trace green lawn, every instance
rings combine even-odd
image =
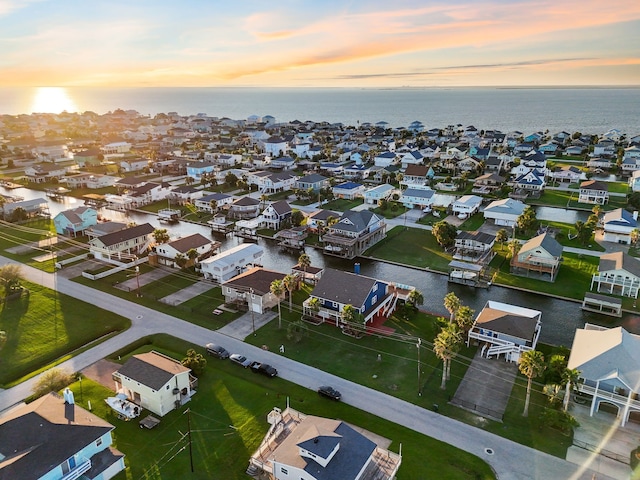
[[[328,210],[343,212],[351,209],[355,207],[363,204],[363,198],[353,200],[339,199],[335,199],[325,204],[323,204],[322,208]]]
[[[427,230],[396,226],[387,233],[387,237],[367,251],[365,255],[377,259],[441,271],[448,271],[448,265],[451,260],[451,255],[447,254],[437,243],[431,232]],[[406,248],[410,244],[413,248]]]
[[[21,282],[30,293],[18,299],[5,302],[0,313],[0,330],[7,331],[7,342],[0,351],[0,384],[5,385],[37,372],[42,368],[61,359],[67,359],[71,353],[104,336],[127,329],[131,325],[129,320],[84,302],[35,284]]]
[[[576,235],[575,225],[566,223],[550,221],[540,221],[541,225],[547,225],[558,231],[556,232],[555,239],[562,245],[568,247],[580,248],[595,251],[605,251],[605,248],[596,242],[593,236],[587,244],[583,245],[577,238],[569,239],[569,235]]]
[[[593,205],[578,202],[578,191],[552,190],[545,190],[542,194],[539,199],[527,199],[525,203],[532,205],[548,206],[555,207],[591,211]],[[608,211],[626,206],[627,202],[625,197],[610,197],[609,203],[603,206],[603,211]]]
[[[370,209],[370,210],[378,215],[389,219],[398,217],[402,215],[410,209],[405,207],[401,204],[396,202],[390,202],[387,208],[383,210],[378,207]],[[394,207],[395,205],[395,211]]]
[[[2,255],[15,261],[49,272],[53,272],[53,263],[51,260],[43,262],[37,262],[33,258],[46,254],[50,248],[45,246],[41,247],[36,246],[25,253],[20,253],[16,254],[8,252],[7,249],[14,247],[48,239],[48,232],[54,233],[53,223],[50,219],[38,218],[19,224],[14,224],[6,222],[2,222],[0,229],[0,250]],[[54,250],[59,247],[53,246]]]
[[[484,215],[481,213],[477,213],[472,216],[463,222],[458,228],[465,231],[477,231],[484,223]]]
[[[226,361],[220,361],[209,357],[205,373],[200,377],[198,392],[186,406],[163,417],[159,426],[152,430],[140,429],[136,421],[124,422],[117,419],[102,400],[113,393],[88,379],[83,380],[81,394],[79,381],[71,386],[78,404],[85,407],[90,399],[95,414],[114,424],[116,428],[113,433],[116,447],[126,455],[127,470],[116,476],[116,480],[144,478],[150,480],[186,478],[201,479],[222,478],[231,480],[248,478],[245,473],[249,457],[259,445],[269,426],[266,421],[266,414],[275,406],[284,409],[288,398],[292,407],[304,413],[343,420],[379,434],[392,440],[391,450],[397,452],[402,444],[403,461],[398,476],[404,479],[421,479],[428,478],[474,480],[495,478],[489,466],[477,457],[443,443],[344,404],[332,402],[320,397],[314,392],[277,378],[271,379],[253,374]],[[140,353],[154,349],[180,359],[191,345],[171,337],[159,335],[152,338],[153,344],[144,345],[129,353]],[[187,406],[190,412],[193,447],[194,473],[190,472],[187,432]],[[195,347],[203,354],[202,347]],[[121,362],[129,356],[123,355]]]
[[[625,194],[629,193],[629,186],[627,182],[606,182],[608,186],[608,191],[611,193],[620,193]]]

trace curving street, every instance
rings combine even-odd
[[[231,351],[245,355],[250,358],[277,366],[280,377],[297,384],[315,390],[320,384],[330,384],[342,392],[344,402],[388,420],[447,443],[476,455],[489,463],[500,479],[555,479],[590,480],[611,478],[602,474],[530,448],[406,402],[378,391],[373,390],[289,359],[284,355],[263,350],[243,342],[240,338],[201,327],[123,299],[90,288],[53,274],[46,273],[22,264],[23,275],[27,280],[53,289],[55,285],[57,291],[90,303],[132,320],[132,328],[76,356],[59,366],[72,371],[79,371],[143,336],[158,333],[165,333],[199,345],[206,343],[203,339],[222,344]],[[38,377],[34,377],[12,388],[0,391],[0,412],[20,402],[29,395]],[[0,265],[14,262],[0,256]],[[484,449],[491,449],[492,454],[487,453]]]

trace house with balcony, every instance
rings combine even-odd
[[[231,279],[241,273],[247,268],[252,267],[260,263],[264,252],[263,248],[256,244],[250,244],[241,244],[204,260],[199,263],[199,268],[205,279],[212,280],[221,284]]]
[[[506,179],[504,177],[500,176],[495,173],[488,173],[480,176],[475,179],[473,186],[472,193],[479,194],[489,194],[495,191],[500,189],[504,183]]]
[[[546,184],[545,177],[543,171],[536,169],[531,169],[519,176],[514,180],[514,188],[519,190],[523,190],[529,192],[542,192]]]
[[[478,212],[482,203],[482,197],[475,195],[465,195],[455,201],[452,205],[452,210],[454,214],[461,218],[466,218],[471,216]]]
[[[99,260],[118,262],[138,256],[147,251],[152,239],[152,234],[155,230],[153,226],[148,223],[143,224],[120,230],[93,238],[89,242],[89,251]]]
[[[513,305],[489,300],[476,318],[469,332],[467,341],[468,345],[479,345],[481,349],[481,356],[488,358],[504,356],[506,361],[517,363],[522,353],[536,348],[541,329],[541,312]]]
[[[343,421],[303,414],[288,407],[283,411],[275,407],[267,416],[267,421],[271,426],[255,453],[251,457],[247,473],[255,478],[265,478],[273,480],[328,480],[332,479],[349,480],[394,480],[402,460],[401,456],[377,444],[362,430]]]
[[[426,185],[429,179],[428,175],[430,167],[422,165],[409,164],[403,174],[401,185],[405,185],[408,187],[417,185],[422,186]]]
[[[222,284],[222,293],[224,296],[226,304],[235,304],[242,310],[246,310],[261,314],[277,305],[282,299],[274,295],[270,289],[272,282],[276,280],[283,280],[286,275],[282,273],[257,267],[253,267]]]
[[[324,188],[328,187],[330,184],[328,178],[320,174],[312,173],[313,174],[306,175],[298,179],[295,184],[295,188],[300,190],[317,192]]]
[[[236,219],[248,219],[257,217],[259,215],[261,203],[258,199],[253,198],[249,196],[243,196],[233,201],[229,206],[229,216]]]
[[[57,234],[75,237],[84,233],[84,231],[94,226],[98,223],[97,218],[97,211],[89,207],[81,206],[75,208],[63,211],[54,217],[54,226]]]
[[[550,173],[549,177],[562,184],[565,183],[577,183],[585,178],[584,174],[578,167],[574,166],[563,166]]]
[[[196,208],[200,211],[211,213],[215,213],[215,210],[222,209],[229,206],[233,203],[234,199],[231,195],[226,194],[222,193],[211,193],[195,199],[193,203]]]
[[[344,182],[334,186],[332,190],[335,197],[344,199],[351,200],[358,198],[363,197],[365,190],[365,186],[359,183],[353,182]]]
[[[453,257],[454,260],[464,261],[468,262],[488,264],[495,255],[493,251],[493,247],[495,243],[495,235],[483,232],[476,232],[460,231],[456,237],[454,246],[455,250]]]
[[[524,243],[518,252],[511,260],[511,273],[515,275],[527,276],[528,277],[532,275],[541,280],[546,280],[551,282],[555,281],[562,259],[563,246],[550,235],[545,232],[531,239]]]
[[[603,218],[603,241],[625,244],[631,244],[632,232],[638,228],[638,211],[630,212],[623,208],[619,208],[606,213]]]
[[[365,204],[374,205],[378,205],[379,200],[386,200],[390,199],[393,194],[396,190],[394,186],[389,184],[383,184],[370,188],[365,191],[363,195]]]
[[[609,328],[593,325],[587,323],[584,328],[576,330],[568,362],[567,368],[577,370],[581,378],[576,388],[582,393],[590,396],[590,416],[594,416],[605,404],[617,410],[617,417],[622,428],[630,421],[640,422],[640,336],[630,333],[621,327]]]
[[[317,230],[327,225],[328,220],[332,218],[337,221],[340,217],[340,213],[328,210],[321,209],[315,211],[311,213],[307,216],[307,221],[306,226],[311,230]]]
[[[281,200],[272,203],[265,208],[260,217],[262,221],[261,224],[263,228],[270,228],[275,230],[279,230],[282,227],[283,223],[290,219],[293,209],[286,200]]]
[[[284,156],[280,157],[274,158],[271,161],[270,166],[272,169],[283,170],[290,170],[295,168],[295,160],[288,156]]]
[[[23,480],[36,479],[67,480],[89,478],[93,480],[109,480],[125,469],[124,454],[114,448],[112,434],[114,426],[76,404],[70,391],[65,391],[64,397],[52,392],[39,398],[28,404],[23,404],[0,417],[0,478],[4,480],[19,479]]]
[[[293,189],[299,177],[295,173],[288,171],[275,172],[261,171],[256,172],[251,172],[247,174],[247,183],[250,185],[255,185],[261,193],[275,193]]]
[[[190,235],[167,242],[168,243],[159,244],[154,247],[155,257],[158,264],[178,268],[182,268],[176,262],[176,258],[183,257],[188,262],[183,266],[188,267],[194,264],[198,260],[206,258],[220,248],[220,242],[213,241],[198,233]],[[195,252],[193,258],[189,258],[190,251]],[[152,257],[150,253],[150,263]]]
[[[96,189],[114,186],[119,179],[118,177],[92,173],[79,173],[77,174],[63,177],[61,181],[65,183],[70,189],[81,188]]]
[[[197,384],[197,379],[190,374],[191,370],[181,364],[181,362],[158,352],[152,351],[145,353],[134,355],[121,366],[112,376],[115,383],[115,391],[126,395],[133,403],[158,415],[163,416],[188,402],[196,392]]]
[[[52,163],[39,163],[25,168],[24,174],[29,182],[36,183],[41,183],[50,182],[53,180],[60,180],[67,174],[67,167]]]
[[[328,227],[327,232],[323,234],[322,241],[324,245],[323,250],[325,254],[351,259],[362,254],[366,250],[374,245],[386,236],[386,225],[383,218],[370,211],[366,210],[360,211],[348,210],[342,214],[338,222]]]
[[[407,152],[402,155],[400,160],[401,168],[406,169],[410,165],[418,165],[423,163],[425,157],[423,155],[419,150],[412,150]]]
[[[388,316],[395,307],[397,300],[396,290],[389,283],[354,273],[326,268],[311,293],[309,298],[303,303],[304,314],[311,317],[318,318],[324,321],[330,322],[341,328],[349,328],[342,319],[342,313],[345,306],[352,305],[360,317],[355,321],[364,326],[379,315]],[[310,305],[311,298],[318,298],[319,311],[313,311]]]
[[[397,156],[395,152],[390,151],[386,151],[378,154],[374,157],[374,164],[384,168],[397,163]]]
[[[637,298],[640,287],[640,262],[635,258],[623,252],[614,252],[601,255],[599,262],[598,271],[593,275],[590,289],[602,293]]]
[[[609,199],[608,183],[594,180],[589,180],[581,183],[580,186],[578,203],[583,203],[603,205],[607,203]]]
[[[436,192],[427,186],[413,185],[402,191],[399,201],[405,207],[410,209],[414,208],[418,208],[422,209],[429,208],[433,205],[434,197]]]
[[[277,157],[283,155],[287,153],[289,149],[289,145],[287,140],[277,136],[273,136],[266,139],[263,143],[265,152],[273,157]]]

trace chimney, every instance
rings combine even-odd
[[[63,394],[64,402],[72,406],[75,402],[74,401],[74,396],[72,391],[67,387],[64,391]]]

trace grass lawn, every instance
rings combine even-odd
[[[474,480],[495,478],[488,465],[478,458],[465,452],[342,403],[335,403],[320,397],[314,392],[277,378],[271,379],[251,373],[228,362],[209,358],[205,373],[200,377],[198,392],[187,405],[162,417],[160,425],[152,430],[140,429],[137,421],[125,422],[118,420],[102,400],[113,393],[88,379],[82,381],[82,395],[78,382],[71,386],[78,404],[85,407],[90,399],[95,414],[114,424],[116,428],[113,433],[116,447],[126,454],[127,470],[116,476],[116,480],[144,478],[150,480],[186,478],[202,479],[221,478],[232,480],[247,478],[245,473],[249,457],[259,445],[269,426],[266,422],[266,414],[275,406],[285,409],[287,397],[292,407],[303,413],[340,419],[379,434],[392,440],[391,450],[397,452],[402,443],[403,460],[399,473],[399,478],[416,480],[426,478]],[[153,344],[144,345],[129,353],[142,353],[153,349],[180,359],[191,345],[174,338],[159,335],[152,338]],[[189,407],[193,445],[194,473],[190,474],[186,410]],[[201,347],[195,348],[204,354]],[[129,357],[123,354],[122,361]]]
[[[447,271],[451,256],[442,250],[431,233],[427,230],[396,226],[387,233],[387,237],[367,251],[365,255],[377,259],[390,261],[440,271]],[[413,248],[406,248],[410,244]]]
[[[461,224],[459,228],[460,230],[469,231],[477,231],[484,223],[485,219],[483,213],[476,213]]]
[[[509,270],[508,250],[505,246],[504,250],[498,249],[498,253],[489,266],[499,270],[494,282],[501,285],[518,287],[553,295],[582,300],[585,292],[589,291],[592,276],[597,270],[599,262],[599,257],[577,255],[572,253],[563,253],[563,261],[558,272],[555,282],[551,282],[520,276],[510,275]]]
[[[555,238],[562,246],[586,249],[594,251],[605,251],[605,248],[596,242],[593,236],[587,244],[583,245],[577,238],[569,239],[569,235],[576,235],[575,225],[560,222],[548,221],[545,220],[540,222],[543,225],[548,225],[558,231],[555,236]]]
[[[74,281],[121,298],[132,301],[153,309],[210,329],[218,329],[237,318],[239,314],[224,311],[221,315],[213,316],[212,311],[225,302],[220,287],[216,287],[189,300],[177,306],[170,306],[157,300],[162,297],[155,292],[162,290],[173,293],[174,289],[173,284],[184,285],[180,282],[190,283],[192,278],[181,272],[165,277],[151,284],[141,288],[142,297],[136,298],[135,291],[128,292],[117,289],[113,285],[130,279],[133,271],[122,271],[99,280],[94,281],[81,276],[71,279]],[[143,264],[139,273],[143,274],[149,267]]]
[[[61,359],[66,360],[74,350],[80,349],[95,340],[115,332],[120,332],[130,327],[130,321],[124,318],[84,302],[35,284],[22,282],[23,286],[29,290],[29,295],[24,295],[19,299],[11,300],[4,303],[0,312],[0,330],[7,331],[7,342],[0,351],[0,383],[4,386],[24,377],[37,373],[44,367]]]
[[[629,193],[629,186],[627,182],[606,182],[608,186],[608,191],[612,193],[620,193],[625,194]]]
[[[532,205],[549,206],[554,207],[574,209],[589,211],[593,208],[593,205],[578,202],[578,191],[545,190],[539,199],[527,199],[525,203]],[[603,206],[603,211],[608,211],[627,206],[627,202],[625,197],[610,197],[609,202]]]
[[[34,248],[22,254],[14,254],[6,250],[15,247],[33,242],[37,242],[48,238],[47,232],[54,232],[53,223],[50,219],[41,218],[37,218],[20,224],[2,223],[0,230],[0,250],[3,256],[39,269],[51,272],[53,271],[53,263],[51,260],[43,262],[37,262],[33,258],[46,254],[49,248]]]
[[[359,198],[354,200],[340,199],[335,199],[327,203],[323,204],[322,208],[328,210],[338,211],[343,212],[351,209],[357,206],[362,205],[364,201],[362,198]]]
[[[386,209],[382,210],[378,207],[370,209],[370,210],[378,215],[388,219],[395,218],[402,215],[409,210],[409,209],[398,203],[394,202],[390,202],[388,207]],[[396,206],[395,211],[393,206]]]

